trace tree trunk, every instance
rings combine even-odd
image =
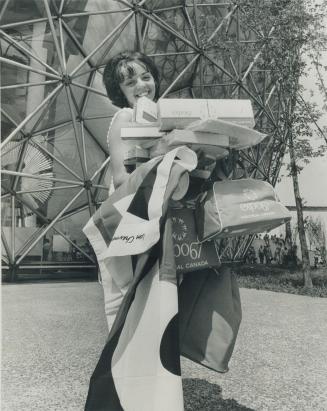
[[[292,235],[291,224],[289,220],[286,224],[285,222],[285,242],[289,242],[289,244],[293,245],[293,240]]]
[[[298,172],[296,162],[296,156],[294,148],[292,132],[290,132],[289,147],[290,159],[291,173],[292,177],[295,200],[297,215],[297,222],[302,258],[302,268],[304,284],[305,287],[312,288],[313,284],[312,285],[311,270],[310,265],[309,254],[305,232],[303,213],[303,209],[302,200],[300,193],[298,178]]]

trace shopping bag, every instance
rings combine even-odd
[[[181,355],[218,372],[226,372],[234,347],[242,316],[240,296],[236,278],[227,265],[217,269],[206,269],[185,275],[179,289],[179,317],[180,351]]]
[[[268,231],[290,220],[291,216],[286,207],[282,204],[279,201],[273,187],[268,183],[260,180],[250,179],[241,179],[239,180],[228,180],[214,183],[211,189],[204,194],[197,203],[195,212],[198,238],[202,241],[214,238],[224,238]]]
[[[216,267],[220,266],[220,260],[216,250],[215,244],[212,240],[202,244],[199,240],[198,241],[194,216],[194,210],[190,208],[182,208],[178,209],[171,209],[171,214],[173,234],[172,233],[176,269],[178,273],[182,273],[195,271],[210,267]]]

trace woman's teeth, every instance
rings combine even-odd
[[[139,93],[141,94],[136,95],[136,97],[141,97],[149,95],[148,94],[148,92],[142,92],[144,93]]]

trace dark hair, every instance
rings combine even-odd
[[[146,67],[154,78],[155,84],[155,100],[157,100],[159,96],[159,72],[151,58],[140,52],[129,51],[125,51],[111,58],[106,65],[103,74],[103,82],[106,88],[107,94],[113,104],[119,107],[130,107],[124,94],[121,90],[120,85],[124,80],[124,76],[120,70],[126,66],[128,74],[132,76],[134,72],[133,68],[128,65],[128,63],[134,62]]]

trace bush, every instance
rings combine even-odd
[[[327,269],[323,268],[312,271],[313,288],[308,288],[303,286],[303,280],[302,273],[296,269],[292,270],[289,269],[266,265],[243,265],[241,266],[234,266],[233,270],[236,274],[238,278],[238,282],[240,287],[250,288],[280,292],[293,293],[291,294],[305,295],[315,297],[327,298]]]

